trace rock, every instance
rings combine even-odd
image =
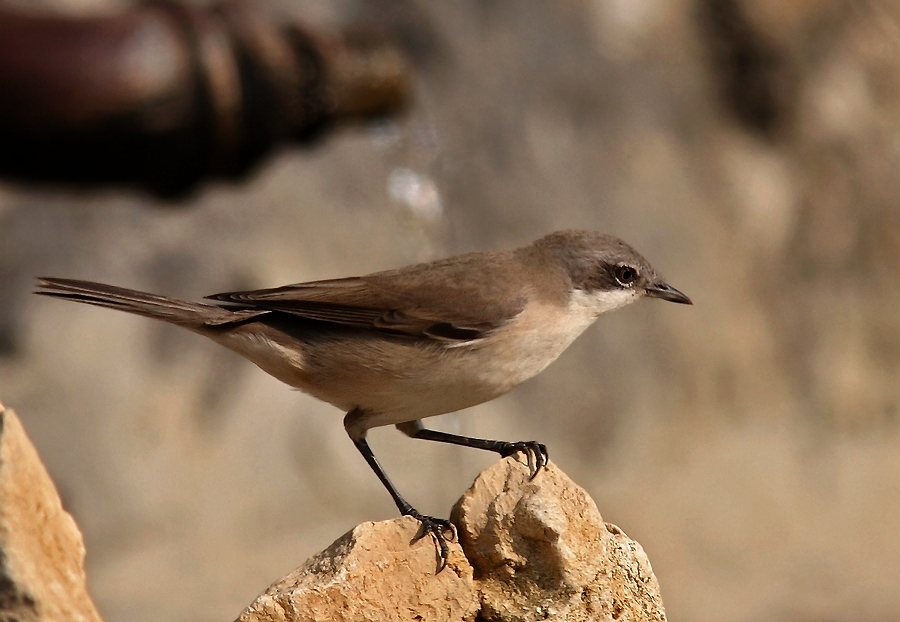
[[[339,539],[327,549],[311,558],[302,566],[273,585],[240,615],[239,622],[336,621],[365,620],[369,622],[409,620],[446,621],[473,620],[478,609],[477,594],[473,584],[472,571],[458,543],[451,543],[447,567],[438,574],[435,544],[430,536],[417,539],[420,524],[409,516],[388,521],[363,523]]]
[[[450,542],[447,567],[439,572],[436,548],[430,536],[419,537],[419,522],[409,517],[358,526],[268,589],[238,617],[238,622],[388,621],[523,622],[535,620],[666,621],[658,585],[643,549],[615,526],[604,523],[593,500],[552,463],[530,480],[528,467],[511,456],[485,470],[453,509],[451,519],[459,530],[459,542]],[[0,406],[0,622],[100,622],[100,618],[85,588],[83,540],[71,516],[63,510],[58,494],[14,413]]]
[[[662,621],[666,620],[658,585],[643,549],[615,526],[604,523],[595,504],[586,493],[551,463],[531,481],[527,467],[511,456],[486,469],[456,505],[450,518],[458,526],[460,543],[452,543],[448,568],[435,575],[435,547],[429,537],[413,542],[419,527],[411,517],[360,525],[267,590],[239,617],[239,622],[286,622],[324,620],[489,620],[499,622],[542,620],[635,620]]]
[[[595,504],[587,494],[552,463],[531,481],[527,467],[508,457],[484,471],[455,506],[451,518],[458,527],[463,550],[473,567],[482,606],[480,618],[505,622],[539,620],[666,620],[658,584],[643,549],[614,525],[604,523]]]
[[[56,489],[15,414],[0,404],[0,620],[22,622],[100,622],[100,617],[87,591],[83,564],[85,552],[82,537],[73,519],[63,508]]]

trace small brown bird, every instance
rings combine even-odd
[[[598,316],[647,296],[689,305],[689,298],[663,281],[643,257],[620,239],[590,231],[569,230],[553,233],[519,249],[492,252],[477,252],[364,276],[301,283],[277,288],[210,295],[215,304],[195,303],[92,282],[54,278],[40,278],[38,294],[112,308],[169,322],[199,333],[248,358],[269,374],[345,411],[344,426],[351,439],[391,495],[401,513],[418,519],[440,547],[441,568],[446,561],[449,521],[420,514],[395,489],[366,442],[367,429],[391,424],[411,437],[489,450],[504,456],[524,451],[534,476],[547,462],[547,449],[536,441],[509,442],[472,438],[426,429],[421,419],[487,402],[535,375],[556,359]]]

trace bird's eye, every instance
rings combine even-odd
[[[621,286],[630,286],[638,279],[638,273],[636,269],[628,265],[620,264],[615,267],[614,274],[616,279]]]

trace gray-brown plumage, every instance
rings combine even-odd
[[[400,496],[374,458],[364,438],[369,428],[393,424],[410,436],[492,450],[505,455],[523,449],[537,473],[546,460],[546,448],[534,442],[509,443],[455,436],[423,428],[420,419],[479,404],[502,394],[546,368],[597,316],[646,296],[690,304],[689,298],[664,283],[643,257],[619,239],[589,231],[561,231],[514,250],[474,253],[359,277],[310,282],[269,289],[212,295],[215,304],[195,303],[91,282],[53,278],[40,278],[38,294],[108,307],[170,322],[206,336],[248,358],[273,376],[345,411],[347,432],[394,498],[402,513],[418,517],[441,545],[442,559],[447,555],[442,531],[450,527],[445,521],[420,515]]]

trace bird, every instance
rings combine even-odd
[[[619,238],[590,230],[565,230],[551,233],[526,246],[507,250],[475,252],[361,276],[298,283],[274,288],[206,295],[207,303],[192,302],[89,281],[47,277],[39,278],[37,294],[115,309],[167,322],[203,335],[243,356],[274,377],[342,410],[346,433],[391,496],[401,514],[420,521],[420,537],[430,533],[436,543],[440,570],[445,566],[454,529],[448,520],[419,513],[397,490],[367,444],[367,430],[391,425],[411,437],[491,451],[505,457],[523,451],[533,478],[549,461],[546,445],[535,441],[499,441],[463,436],[425,428],[422,419],[481,404],[503,394],[547,368],[597,317],[646,297],[683,304],[693,304],[687,296],[664,281],[641,254]]]

